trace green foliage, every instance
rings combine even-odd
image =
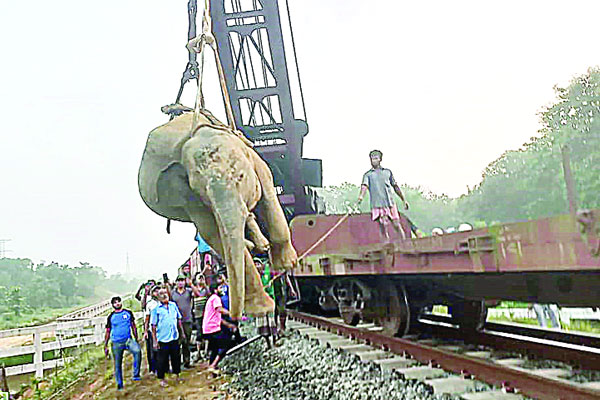
[[[71,267],[53,262],[48,264],[42,263],[35,265],[28,259],[16,259],[2,258],[0,262],[0,329],[5,329],[44,322],[77,307],[87,305],[105,299],[109,296],[116,294],[121,294],[135,290],[137,284],[118,275],[107,277],[105,272],[101,268],[82,263],[76,267]]]
[[[34,388],[34,398],[45,399],[55,394],[55,398],[62,398],[57,396],[62,395],[64,390],[72,383],[79,379],[84,378],[94,371],[98,367],[104,358],[104,354],[101,347],[91,345],[83,347],[77,351],[72,362],[66,364],[65,368],[54,374],[48,379],[48,384],[42,390],[39,380],[32,378],[30,387]]]
[[[357,205],[357,201],[360,190],[360,186],[347,182],[345,182],[338,186],[333,185],[321,189],[317,189],[318,193],[324,200],[326,204],[326,212],[329,214],[345,214],[349,211],[353,213],[369,212],[369,205],[368,192],[366,197],[360,205]]]
[[[502,315],[497,315],[499,316],[488,316],[488,321],[501,322],[511,322],[523,324],[528,325],[538,325],[538,321],[535,319],[510,317]]]
[[[540,131],[541,136],[533,138],[520,149],[504,153],[501,157],[490,164],[483,173],[483,180],[469,195],[466,201],[472,211],[472,215],[486,221],[509,221],[538,218],[568,212],[561,154],[564,145],[570,150],[571,166],[576,185],[579,208],[597,208],[600,204],[597,193],[600,188],[600,107],[600,69],[591,67],[586,74],[575,77],[567,88],[555,87],[557,101],[543,110],[540,115],[543,127]]]
[[[34,357],[33,353],[31,354],[27,354],[0,358],[0,365],[5,365],[3,366],[8,367],[25,364],[32,363]],[[42,356],[44,361],[50,360],[55,358],[55,350],[49,350],[43,352]]]
[[[19,317],[21,316],[23,312],[27,310],[27,307],[24,303],[24,298],[21,292],[21,286],[12,286],[8,287],[0,286],[0,303],[5,309],[14,314],[14,316]]]
[[[411,207],[406,213],[417,226],[427,233],[434,227],[456,227],[463,222],[468,222],[476,228],[492,224],[540,218],[569,212],[562,163],[562,149],[567,148],[570,154],[572,172],[574,177],[579,208],[600,208],[600,92],[600,68],[589,68],[586,74],[574,78],[566,88],[555,87],[557,98],[554,103],[544,108],[540,114],[542,129],[519,149],[507,151],[501,156],[489,164],[482,174],[482,181],[465,195],[457,198],[434,194],[420,187],[403,186],[402,189]],[[339,186],[331,186],[323,189],[318,193],[325,199],[329,213],[344,213],[350,210],[368,212],[368,201],[364,201],[358,209],[354,204],[359,192],[359,186],[347,182]]]
[[[404,213],[424,232],[428,232],[435,227],[443,227],[456,226],[465,221],[458,207],[460,199],[452,199],[445,195],[438,195],[419,187],[413,187],[404,185],[401,189],[410,205],[410,209]],[[368,193],[362,203],[358,206],[356,202],[360,191],[360,186],[346,182],[338,186],[329,186],[319,190],[319,194],[325,201],[328,214],[344,214],[349,211],[356,213],[366,213],[370,212]],[[398,208],[402,211],[402,205],[400,199],[396,197]]]

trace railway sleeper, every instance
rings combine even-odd
[[[469,374],[457,375],[449,373],[435,365],[421,365],[415,360],[399,355],[347,338],[328,333],[327,340],[322,340],[323,336],[313,329],[307,329],[303,323],[294,322],[292,327],[307,336],[315,338],[324,345],[354,354],[363,362],[376,364],[382,371],[394,371],[407,379],[415,379],[429,386],[434,393],[458,395],[465,400],[509,400],[524,399],[521,395],[510,390],[499,390],[491,388],[484,383],[473,379]],[[442,340],[428,339],[417,342],[445,351],[456,353],[472,358],[484,359],[527,374],[533,375],[581,388],[597,391],[600,399],[600,382],[575,383],[568,380],[572,371],[567,368],[544,368],[532,369],[523,367],[528,360],[521,358],[497,358],[502,356],[494,352],[466,347],[453,342],[448,343]],[[364,324],[363,330],[366,331],[373,328],[373,324]]]

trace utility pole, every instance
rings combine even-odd
[[[10,239],[0,239],[0,258],[5,258],[7,252],[11,252],[11,250],[7,250],[6,247],[6,243],[12,240]]]
[[[561,146],[561,151],[563,170],[564,177],[566,185],[567,193],[567,197],[569,206],[569,210],[571,215],[575,216],[577,209],[577,196],[575,184],[571,168],[570,155],[570,150],[569,146],[565,144],[566,145]]]
[[[129,259],[129,255],[127,251],[126,256],[126,275],[128,278],[131,274]]]

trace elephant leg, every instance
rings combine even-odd
[[[247,220],[246,225],[250,239],[255,245],[254,249],[260,253],[264,253],[268,252],[269,248],[269,242],[266,238],[261,231],[254,214],[250,213]]]
[[[249,250],[244,251],[245,298],[243,302],[245,311],[250,315],[257,316],[261,316],[274,311],[274,302],[265,292],[263,288],[260,276],[255,266]],[[198,230],[203,237],[211,247],[222,255],[224,254],[218,227],[216,220],[211,211],[205,207],[188,207],[186,210],[195,223]],[[243,241],[248,245],[247,241]]]
[[[235,185],[230,182],[219,180],[211,180],[206,188],[206,196],[208,200],[216,222],[221,240],[222,252],[226,265],[229,282],[230,311],[232,318],[239,319],[242,315],[245,296],[245,264],[246,241],[244,237],[247,216],[249,212]]]
[[[255,266],[249,250],[244,251],[245,298],[243,302],[245,311],[250,315],[255,316],[261,316],[274,311],[274,302],[265,292],[258,272]],[[200,233],[210,246],[220,254],[224,254],[216,220],[212,213],[208,208],[200,209],[197,207],[190,207],[186,210],[196,224],[197,228]]]
[[[291,243],[291,238],[288,224],[278,199],[276,191],[273,182],[272,174],[268,166],[256,153],[252,152],[255,170],[261,185],[262,191],[262,197],[259,203],[263,213],[272,246],[271,252],[273,261],[273,267],[276,269],[291,269],[297,264],[297,254]]]
[[[274,312],[275,306],[274,300],[265,293],[258,271],[255,266],[251,255],[249,251],[245,251],[245,288],[246,296],[244,304],[246,313],[253,316],[263,316],[269,313]]]
[[[191,206],[186,206],[185,209],[190,218],[194,223],[197,230],[205,241],[209,244],[209,246],[219,254],[223,256],[223,248],[217,223],[210,209],[202,205],[200,206],[195,205]]]

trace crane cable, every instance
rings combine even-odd
[[[200,59],[198,67],[198,86],[191,133],[192,136],[199,128],[209,124],[204,124],[198,125],[199,116],[204,114],[205,102],[202,89],[204,66],[204,50],[206,45],[210,46],[213,52],[217,69],[225,108],[229,125],[228,128],[248,145],[253,145],[236,127],[231,104],[221,61],[219,55],[217,42],[212,32],[212,19],[210,15],[210,0],[205,0],[202,22],[202,33],[189,41],[187,45],[188,50],[197,53]],[[298,262],[305,257],[313,250],[330,236],[351,214],[353,210],[350,210],[341,218],[324,234],[298,258]],[[281,276],[275,277],[272,281],[277,280]]]
[[[315,242],[297,258],[298,262],[305,258],[308,254],[323,242],[354,212],[350,209],[326,232]],[[286,275],[286,271],[276,276],[271,279],[266,286],[266,287],[270,286],[277,280],[281,278]],[[271,254],[269,251],[269,260],[272,264]],[[293,279],[293,273],[292,276]]]
[[[312,245],[306,250],[298,257],[298,261],[304,258],[313,250],[329,237],[345,220],[349,217],[353,210],[349,210],[346,214],[342,216],[339,220]]]
[[[204,50],[207,45],[213,50],[214,58],[217,69],[224,104],[228,122],[227,130],[239,137],[245,144],[251,147],[253,146],[252,142],[245,137],[243,133],[236,128],[235,121],[227,87],[223,67],[219,55],[217,42],[212,32],[212,19],[210,15],[210,0],[205,0],[204,9],[202,19],[202,30],[201,34],[190,40],[186,46],[190,52],[196,52],[200,59],[198,67],[198,72],[197,81],[198,85],[194,110],[194,116],[190,136],[193,136],[198,129],[204,126],[209,126],[213,128],[221,129],[225,128],[214,123],[210,117],[208,118],[211,123],[207,123],[199,124],[200,116],[208,117],[205,108],[205,102],[202,89],[204,66]]]

